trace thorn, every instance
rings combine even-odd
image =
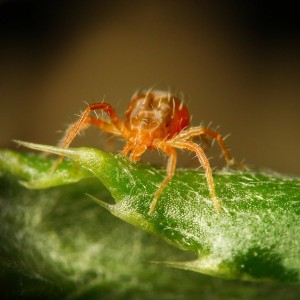
[[[87,196],[101,206],[111,212],[111,208],[113,206],[109,204],[87,193],[86,194]]]
[[[23,146],[28,148],[44,152],[47,152],[63,156],[69,157],[74,159],[74,158],[78,157],[78,150],[73,149],[69,148],[64,148],[46,145],[38,144],[27,142],[17,140],[13,140],[13,142],[17,143],[19,146]]]

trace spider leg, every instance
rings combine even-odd
[[[177,154],[174,148],[164,143],[160,143],[159,148],[169,156],[167,166],[167,174],[157,190],[156,191],[152,202],[149,208],[149,213],[153,213],[154,211],[159,197],[174,175],[175,171],[177,158]]]
[[[234,164],[234,160],[231,155],[226,145],[222,136],[218,133],[214,131],[204,127],[193,127],[189,129],[184,131],[183,131],[178,135],[177,135],[176,139],[183,139],[187,140],[195,136],[201,135],[213,137],[212,138],[217,141],[223,153],[225,158],[228,165],[232,165]]]
[[[118,128],[112,123],[110,123],[102,119],[97,118],[93,117],[87,117],[86,122],[86,127],[87,128],[83,127],[80,129],[83,130],[87,129],[90,125],[93,125],[106,132],[113,135],[118,135],[118,136],[122,135],[122,134]]]
[[[219,212],[220,212],[221,207],[219,202],[215,194],[215,190],[214,183],[212,175],[212,171],[208,160],[202,148],[197,144],[191,141],[188,141],[184,139],[180,139],[176,138],[170,139],[167,143],[171,146],[181,149],[186,149],[195,152],[201,164],[205,171],[205,175],[207,182],[210,195],[211,198],[218,213]]]
[[[68,128],[59,144],[59,146],[66,148],[69,146],[79,132],[87,128],[91,125],[97,126],[101,129],[109,132],[114,133],[118,131],[120,133],[117,135],[127,135],[128,133],[126,128],[123,123],[118,117],[115,111],[112,106],[106,103],[96,103],[88,106],[82,114],[80,118]],[[90,112],[96,110],[103,110],[110,117],[111,123],[107,123],[106,121],[91,117],[89,117]]]
[[[124,147],[122,151],[122,155],[125,156],[127,156],[132,149],[132,147],[131,143],[127,142]]]
[[[123,135],[125,138],[129,134],[127,129],[123,123],[118,117],[115,111],[110,104],[104,103],[96,103],[88,106],[84,111],[78,120],[74,123],[66,130],[65,134],[59,143],[58,146],[65,148],[68,148],[71,143],[80,131],[87,129],[90,125],[94,125],[105,131],[115,134],[119,135]],[[97,110],[101,110],[105,112],[109,116],[111,123],[106,122],[106,121],[89,116],[90,112]],[[63,159],[63,157],[56,160],[51,169],[51,172],[53,172]]]
[[[131,142],[127,142],[124,147],[122,151],[122,155],[125,156],[127,156],[131,150],[130,156],[129,154],[129,159],[132,161],[139,161],[142,154],[147,150],[147,146],[145,144],[139,145],[132,145],[132,143]]]

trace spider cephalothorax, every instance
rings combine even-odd
[[[170,139],[188,126],[190,118],[186,106],[177,98],[165,92],[159,91],[154,91],[152,92],[138,93],[131,101],[127,109],[125,116],[126,117],[125,126],[129,133],[126,139],[127,139],[126,150],[122,151],[125,155],[130,151],[132,151],[131,156],[132,159],[139,159],[139,156],[147,149],[155,149],[160,148],[159,144],[166,140]]]
[[[149,211],[153,212],[155,208],[158,198],[174,175],[176,166],[177,154],[174,148],[185,149],[195,152],[201,164],[204,169],[211,198],[217,210],[220,211],[220,205],[215,194],[214,183],[209,162],[201,146],[190,140],[194,137],[199,136],[210,137],[217,140],[228,164],[232,164],[233,160],[227,148],[221,135],[216,132],[202,126],[187,128],[190,122],[190,118],[188,110],[185,104],[179,99],[168,92],[157,90],[149,90],[136,93],[131,100],[125,114],[125,123],[120,120],[112,106],[106,103],[97,103],[89,105],[82,114],[78,121],[71,125],[67,130],[59,145],[65,148],[69,146],[78,133],[92,125],[99,127],[103,131],[116,135],[121,136],[125,139],[126,143],[122,152],[125,156],[129,155],[130,160],[139,160],[141,155],[148,149],[154,149],[161,150],[169,156],[167,167],[167,174],[159,187],[155,193]],[[90,116],[90,112],[96,110],[102,110],[109,116],[109,122],[101,118]]]

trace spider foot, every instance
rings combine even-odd
[[[148,214],[152,214],[155,210],[156,205],[157,203],[158,197],[156,196],[154,196],[154,198],[151,203],[149,209]]]
[[[64,160],[64,157],[59,157],[59,158],[55,160],[50,170],[50,174],[53,174],[54,172],[62,161]]]
[[[214,196],[210,199],[212,199],[213,203],[218,214],[221,212],[221,208],[222,208],[220,203],[216,197]]]
[[[237,162],[233,159],[232,159],[228,162],[228,166],[232,167],[238,170],[249,170],[249,167],[243,162]]]

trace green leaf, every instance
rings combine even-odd
[[[130,162],[125,158],[89,148],[67,149],[21,142],[19,143],[34,149],[45,151],[68,157],[75,165],[65,162],[53,173],[49,172],[52,163],[45,159],[35,157],[26,164],[26,158],[22,157],[18,167],[8,160],[8,155],[18,157],[18,155],[10,152],[2,153],[1,162],[5,161],[11,172],[27,180],[26,185],[32,188],[40,188],[61,185],[87,177],[93,176],[99,179],[110,192],[115,200],[115,204],[109,204],[91,196],[91,198],[122,220],[153,234],[160,236],[170,244],[194,254],[196,258],[188,262],[164,261],[166,265],[207,274],[222,278],[258,281],[273,280],[283,282],[300,282],[300,251],[299,242],[300,223],[299,219],[300,207],[300,178],[291,178],[270,172],[222,170],[214,173],[216,192],[222,205],[222,212],[218,215],[210,199],[203,172],[190,170],[177,170],[176,174],[159,199],[155,212],[148,214],[153,195],[166,173],[150,166]],[[86,189],[86,193],[92,194],[94,192]],[[156,260],[155,255],[151,260]]]

